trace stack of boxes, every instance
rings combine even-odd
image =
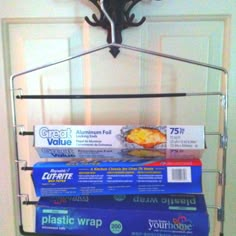
[[[207,236],[209,232],[209,221],[204,198],[202,194],[202,166],[200,158],[205,148],[204,126],[85,126],[53,126],[39,125],[34,128],[34,145],[40,157],[45,158],[67,158],[68,161],[60,161],[40,162],[33,165],[32,178],[35,188],[36,195],[40,198],[37,208],[36,221],[36,233],[75,235],[118,235],[155,236],[186,235]]]

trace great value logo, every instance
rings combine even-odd
[[[51,146],[71,146],[72,144],[72,140],[71,142],[72,136],[72,131],[70,128],[62,129],[50,129],[47,127],[43,127],[39,129],[39,136],[44,139],[47,139],[48,145]]]
[[[168,231],[175,231],[188,232],[192,232],[192,225],[191,221],[188,220],[186,216],[180,216],[177,218],[173,218],[173,220],[172,221],[164,220],[149,219],[148,222],[149,227],[148,230],[151,231],[157,232],[159,231],[163,232]]]

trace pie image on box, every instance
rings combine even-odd
[[[125,139],[126,139],[126,141],[130,143],[134,143],[145,148],[151,148],[155,147],[155,146],[166,142],[166,135],[159,130],[157,129],[151,128],[147,128],[137,127],[139,128],[135,128],[129,131]]]

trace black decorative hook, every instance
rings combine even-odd
[[[142,0],[105,0],[104,3],[104,7],[109,15],[113,21],[115,26],[115,42],[113,43],[118,43],[118,44],[122,43],[122,38],[121,31],[129,27],[135,27],[139,26],[144,23],[146,19],[144,16],[140,21],[136,22],[134,21],[135,17],[135,15],[130,13],[132,9],[137,3],[141,1]],[[107,30],[108,33],[107,38],[107,43],[111,43],[112,39],[111,34],[111,27],[110,23],[102,11],[100,5],[100,0],[88,0],[91,2],[96,6],[100,13],[100,17],[99,18],[94,14],[92,14],[92,17],[93,21],[92,21],[86,16],[85,18],[86,22],[92,26],[99,26]],[[112,46],[111,45],[110,51],[114,58],[115,57],[116,57],[120,51],[118,47]]]

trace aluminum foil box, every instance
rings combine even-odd
[[[202,172],[202,165],[200,159],[186,160],[159,159],[155,160],[136,159],[107,159],[103,160],[89,159],[77,159],[77,161],[63,162],[42,162],[36,163],[33,167],[32,178],[37,196],[68,196],[91,195],[126,194],[176,193],[202,193],[202,188],[201,180]]]
[[[184,236],[207,236],[209,233],[209,221],[204,198],[202,194],[196,195],[179,195],[127,195],[93,196],[67,197],[44,197],[39,200],[36,211],[36,232],[45,234],[66,235],[100,235],[141,236],[145,236],[149,235],[154,236],[169,236],[173,235]]]
[[[69,157],[93,157],[97,158],[110,157],[156,157],[179,158],[199,158],[205,148],[205,139],[204,126],[134,126],[128,125],[124,126],[118,125],[62,125],[38,125],[34,127],[34,145],[40,157],[44,158]]]

